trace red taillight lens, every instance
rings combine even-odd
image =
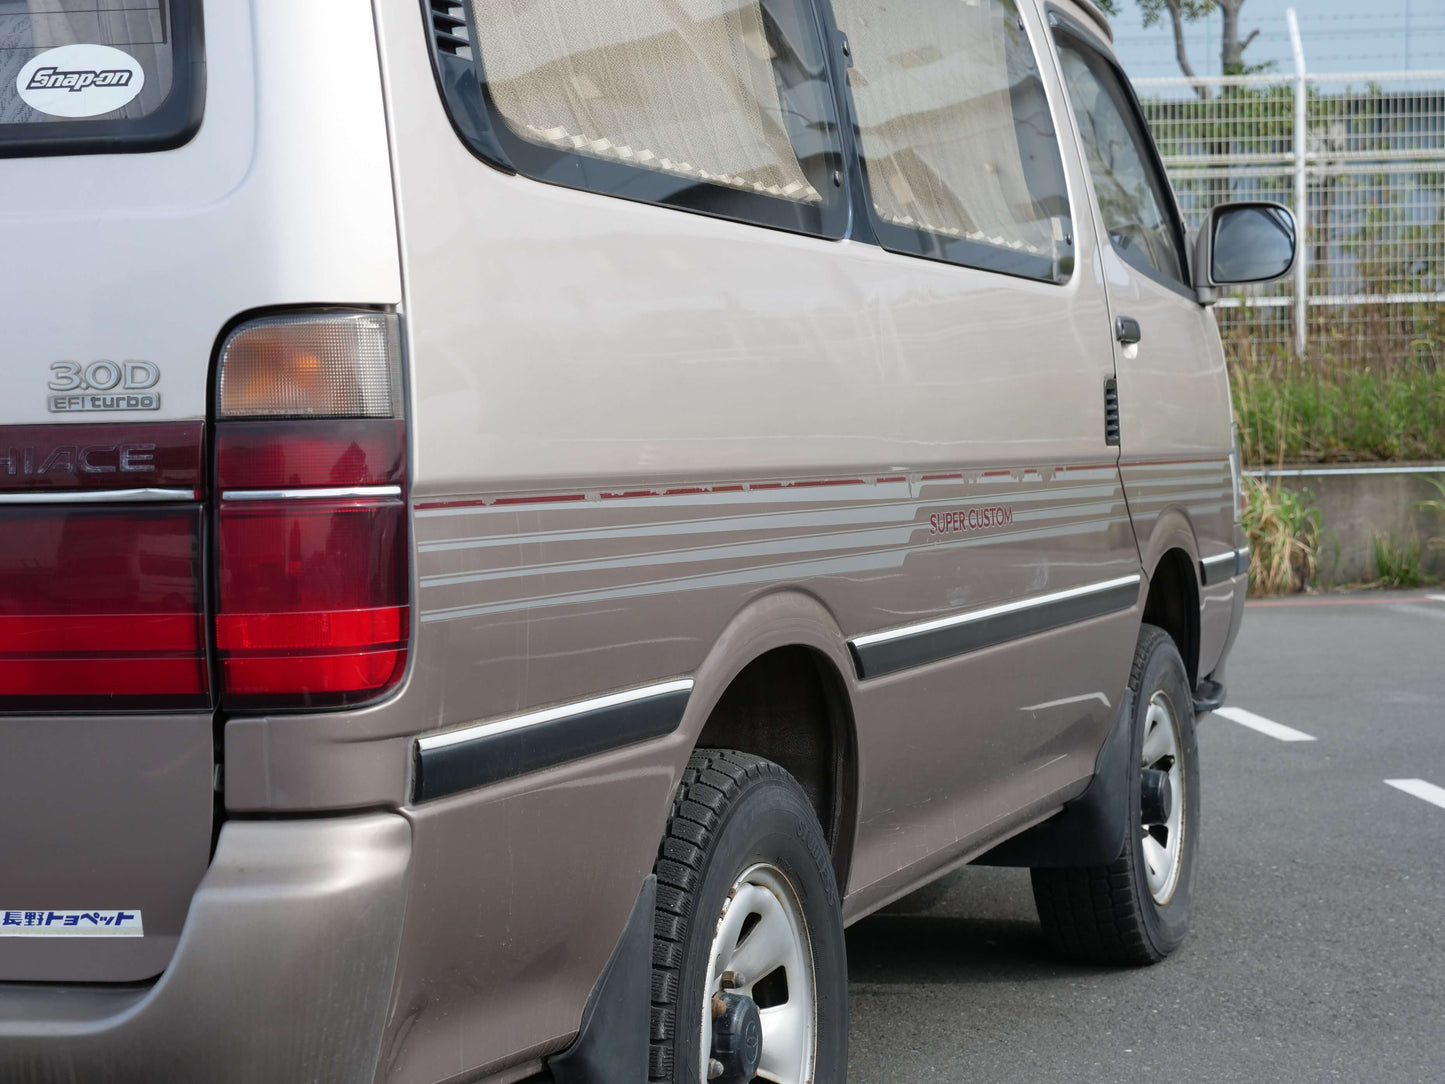
[[[62,506],[0,507],[0,710],[114,709],[206,706],[208,689],[199,583],[201,511],[196,505],[139,509]]]
[[[379,314],[320,314],[270,318],[237,329],[222,348],[216,448],[219,505],[216,639],[223,701],[228,707],[285,708],[349,705],[376,697],[398,684],[405,672],[409,626],[409,552],[405,495],[405,427],[400,414],[396,317]],[[267,413],[287,413],[293,417],[265,418]]]
[[[298,420],[274,422],[228,422],[218,428],[218,485],[223,491],[244,488],[266,489],[305,486],[325,487],[399,484],[404,479],[405,457],[404,422],[392,419]]]
[[[376,695],[399,680],[405,667],[408,626],[405,506],[398,500],[336,502],[287,500],[222,502],[219,534],[220,582],[217,636],[226,701],[232,705],[272,706],[282,703],[341,704]]]

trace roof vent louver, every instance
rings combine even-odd
[[[443,53],[470,60],[472,53],[464,5],[454,0],[430,0],[432,27],[438,50]]]

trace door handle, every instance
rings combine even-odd
[[[1137,344],[1141,341],[1142,334],[1139,322],[1131,317],[1123,316],[1117,316],[1115,326],[1116,338],[1119,343],[1125,345]]]

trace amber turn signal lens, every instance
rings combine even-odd
[[[322,313],[267,318],[248,323],[232,333],[221,348],[218,382],[218,418],[285,417],[396,418],[400,411],[398,322],[396,316],[378,313]]]

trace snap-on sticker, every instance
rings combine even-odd
[[[49,50],[34,57],[23,66],[16,79],[16,88],[22,100],[33,109],[51,116],[74,118],[98,116],[123,107],[139,94],[145,82],[144,70],[135,58],[119,49],[97,44],[71,44]]]
[[[93,910],[89,911],[60,910],[6,910],[0,913],[0,937],[143,937],[142,911]]]

